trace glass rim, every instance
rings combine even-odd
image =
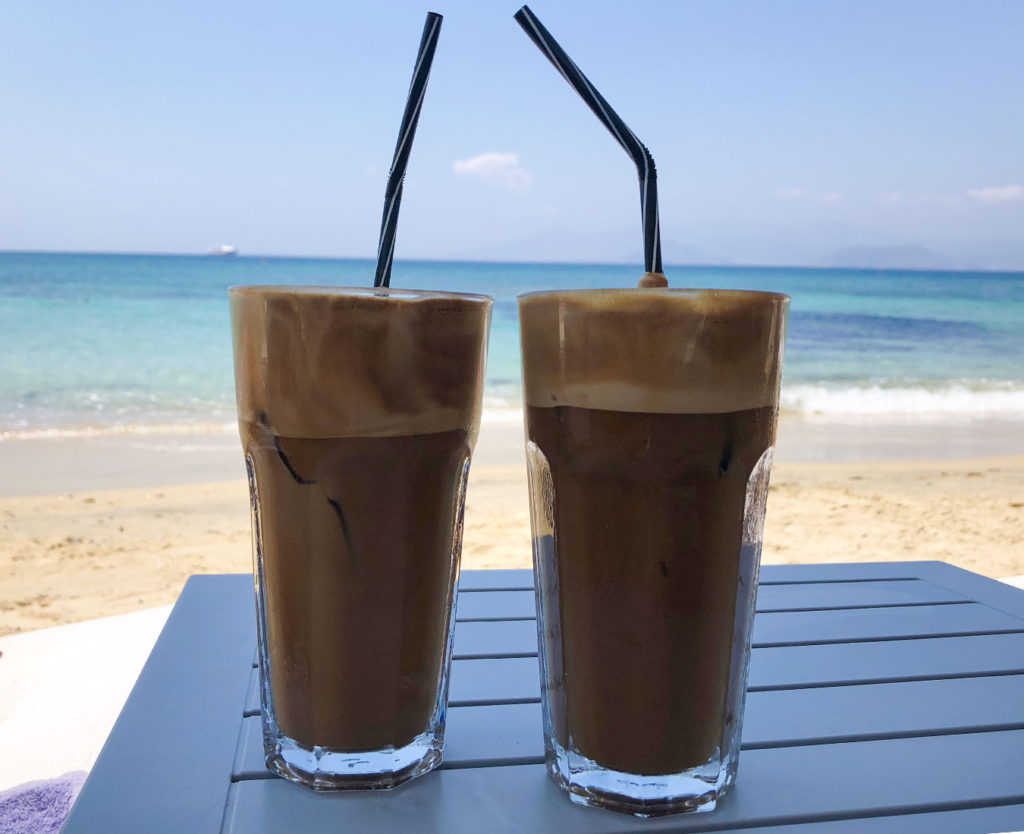
[[[493,303],[494,299],[489,295],[453,291],[390,287],[351,287],[328,285],[249,284],[248,284],[232,285],[227,288],[229,296],[298,295],[308,297],[352,297],[405,300],[457,299],[474,303]]]
[[[629,295],[693,297],[707,295],[723,297],[734,296],[740,298],[760,298],[766,301],[790,301],[792,297],[785,293],[768,291],[721,288],[677,287],[615,287],[611,288],[596,288],[553,290],[536,290],[518,294],[516,298],[520,301],[538,299],[548,297],[554,300],[566,299],[576,296],[583,296],[591,298],[602,296],[625,296]]]

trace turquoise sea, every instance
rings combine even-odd
[[[372,283],[373,264],[370,260],[86,254],[0,253],[0,437],[216,426],[234,423],[234,410],[227,286],[246,283],[321,284],[364,287]],[[893,271],[727,267],[666,267],[672,286],[739,288],[779,291],[792,295],[782,406],[789,411],[870,419],[898,416],[919,419],[1024,418],[1024,273]],[[394,287],[480,292],[495,297],[485,405],[493,413],[518,408],[519,384],[516,294],[536,289],[634,286],[641,269],[631,266],[397,261],[391,278]]]

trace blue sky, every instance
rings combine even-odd
[[[640,253],[639,200],[633,164],[511,19],[518,4],[479,0],[342,3],[313,0],[273,3],[8,0],[0,11],[0,249],[195,252],[227,242],[247,253],[362,256],[375,253],[384,185],[425,13],[438,10],[445,18],[406,184],[395,257],[460,257],[614,259]],[[983,1],[625,2],[538,0],[530,6],[650,149],[658,163],[665,262],[695,257],[741,263],[806,263],[845,246],[919,244],[961,261],[1024,256],[1024,3]]]

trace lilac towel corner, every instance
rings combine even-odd
[[[0,793],[0,834],[57,834],[69,813],[86,777],[85,771],[74,771],[53,779],[29,782]]]

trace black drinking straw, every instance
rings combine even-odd
[[[601,121],[636,164],[640,183],[644,244],[645,272],[662,273],[661,251],[655,163],[648,149],[626,125],[526,5],[513,16],[527,34]]]
[[[389,287],[394,252],[397,222],[406,170],[440,30],[442,16],[431,11],[427,16],[422,36],[399,135],[386,187],[374,287]]]

